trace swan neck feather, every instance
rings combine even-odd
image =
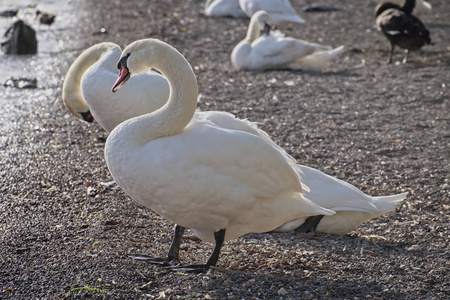
[[[70,67],[65,77],[62,90],[62,98],[64,103],[70,112],[78,118],[82,119],[79,112],[90,110],[83,96],[81,88],[81,81],[84,74],[87,70],[105,56],[117,49],[120,54],[120,49],[118,45],[106,42],[104,43],[97,44],[87,49],[79,55]]]
[[[161,72],[167,79],[170,90],[169,99],[164,106],[155,111],[129,120],[118,126],[120,127],[128,127],[127,134],[136,137],[140,142],[144,143],[160,137],[175,135],[183,131],[191,120],[196,110],[198,93],[196,77],[189,63],[180,52],[171,46],[165,43],[155,39],[146,39],[134,43],[139,43],[130,58],[133,65],[138,66],[134,74],[130,66],[130,72],[133,76],[147,71],[152,68]],[[127,52],[127,48],[123,51],[123,55]]]
[[[245,40],[251,43],[256,40],[260,36],[260,32],[261,28],[260,27],[258,18],[255,16],[251,18],[247,32],[247,34]]]

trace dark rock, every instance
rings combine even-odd
[[[37,79],[35,78],[29,79],[31,78],[14,77],[12,77],[7,79],[3,85],[6,87],[12,87],[22,89],[33,89],[37,88]]]
[[[36,17],[41,24],[51,25],[55,20],[56,16],[53,14],[46,12],[42,12],[38,10],[37,12],[36,10]]]
[[[33,29],[22,20],[18,20],[7,30],[4,36],[4,39],[1,44],[1,47],[5,54],[35,54],[37,51],[37,42],[35,30]]]
[[[339,7],[323,5],[319,5],[311,4],[313,5],[308,5],[303,8],[303,11],[306,12],[322,12],[339,11],[343,11],[343,9]]]
[[[4,11],[0,11],[0,17],[12,17],[16,16],[16,15],[18,11],[19,10],[2,10]]]

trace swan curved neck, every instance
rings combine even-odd
[[[402,11],[406,12],[407,13],[412,13],[413,9],[414,10],[416,2],[415,0],[405,0],[405,1],[402,7]]]
[[[177,134],[184,130],[191,120],[196,110],[198,93],[196,77],[190,65],[181,53],[171,46],[158,40],[149,39],[138,41],[139,49],[132,53],[130,59],[134,56],[134,64],[140,65],[138,73],[145,72],[152,68],[156,69],[162,73],[167,79],[170,89],[169,99],[164,106],[153,112],[129,120],[121,124],[127,124],[128,131],[127,135],[136,137],[139,142],[145,143],[160,137],[169,136]],[[123,53],[127,52],[126,48]]]
[[[204,5],[204,9],[207,10],[208,8],[215,0],[207,0]]]
[[[116,50],[120,54],[120,48],[118,45],[111,43],[101,43],[93,46],[84,51],[72,64],[69,69],[64,80],[62,91],[62,98],[64,103],[72,114],[79,117],[79,112],[83,112],[89,110],[89,107],[84,98],[81,89],[81,83],[82,77],[87,70],[104,56]]]
[[[255,18],[252,18],[248,28],[246,38],[245,40],[251,43],[257,39],[260,35],[260,28],[258,22]]]

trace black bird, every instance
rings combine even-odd
[[[51,25],[55,20],[56,15],[47,12],[43,12],[38,10],[36,12],[36,17],[41,24]]]
[[[408,52],[420,49],[425,43],[429,44],[431,43],[430,34],[420,19],[413,15],[412,12],[415,6],[415,0],[405,0],[404,4],[400,6],[389,2],[381,3],[376,7],[375,11],[376,23],[379,30],[382,31],[391,44],[391,47],[387,63],[392,63],[392,56],[395,45],[407,50],[403,63],[407,62]]]

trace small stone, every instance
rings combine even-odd
[[[278,295],[283,296],[288,294],[288,291],[284,288],[280,288],[277,293]]]

